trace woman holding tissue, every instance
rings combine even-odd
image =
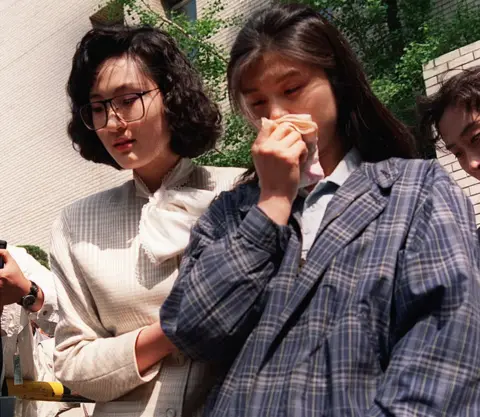
[[[55,371],[58,379],[71,389],[97,402],[93,416],[191,416],[200,414],[205,395],[215,374],[208,364],[193,362],[175,349],[162,332],[157,309],[169,293],[177,275],[181,255],[188,241],[190,228],[220,191],[229,189],[243,170],[195,166],[190,159],[212,148],[221,132],[221,118],[216,105],[205,94],[199,77],[169,36],[156,28],[94,29],[87,33],[77,47],[68,84],[72,110],[69,133],[74,145],[85,159],[133,172],[133,179],[120,186],[80,200],[66,208],[54,225],[51,249],[51,265],[57,284],[60,319],[56,331]]]
[[[168,338],[180,349],[196,359],[223,358],[230,369],[209,396],[206,416],[287,416],[462,416],[479,414],[480,323],[479,252],[471,204],[437,162],[411,159],[416,154],[409,131],[374,96],[357,59],[340,33],[316,11],[304,6],[282,5],[256,13],[241,30],[232,49],[228,72],[228,85],[233,105],[260,129],[252,150],[257,177],[220,196],[194,226],[175,286],[161,309],[161,325]],[[317,163],[314,144],[323,173]]]

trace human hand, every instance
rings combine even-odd
[[[301,134],[286,124],[281,124],[277,127],[271,124],[264,123],[252,147],[252,156],[259,179],[261,191],[258,205],[265,213],[269,217],[278,224],[287,224],[292,204],[297,194],[300,177],[300,167],[309,152]]]
[[[8,251],[4,249],[0,249],[0,255],[4,261],[4,267],[0,271],[0,307],[2,310],[4,306],[19,302],[23,296],[27,295],[30,291],[31,283],[24,275],[20,268]]]

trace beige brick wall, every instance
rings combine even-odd
[[[16,244],[36,244],[47,250],[51,224],[63,206],[79,198],[123,182],[127,173],[120,173],[113,169],[84,161],[72,148],[65,129],[68,118],[68,111],[65,88],[75,46],[90,26],[89,15],[93,13],[97,0],[9,0],[0,2],[0,96],[2,100],[0,111],[0,145],[1,211],[0,238]]]
[[[480,65],[480,41],[471,44],[450,52],[435,59],[424,65],[423,72],[427,92],[427,96],[433,94],[441,87],[442,83],[452,76],[461,72],[462,70],[473,66]],[[437,156],[440,162],[443,166],[457,182],[471,199],[475,210],[477,226],[480,226],[480,182],[472,177],[462,170],[454,155],[447,151],[441,150],[437,150]]]
[[[213,41],[222,48],[228,54],[238,32],[239,32],[241,23],[245,21],[254,11],[267,7],[273,0],[223,0],[224,9],[219,13],[219,17],[223,19],[229,19],[233,17],[239,18],[239,25],[224,29],[214,36],[212,38]],[[211,0],[197,0],[197,13],[200,17],[204,9],[210,4]],[[230,107],[228,97],[219,103],[222,112],[226,113],[230,111]]]
[[[222,18],[227,18],[238,17],[243,21],[251,15],[255,11],[266,7],[273,2],[270,0],[224,0],[224,10],[218,15]],[[234,40],[237,33],[238,33],[239,27],[233,27],[223,30],[212,39],[228,51]],[[210,0],[197,0],[197,12],[200,17],[204,8],[209,4]]]

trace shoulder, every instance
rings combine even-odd
[[[123,205],[127,204],[130,198],[134,197],[135,193],[135,190],[132,179],[119,186],[93,194],[84,198],[78,200],[64,207],[60,217],[72,221],[84,221],[90,218],[94,218],[96,213],[104,213],[105,211],[122,209]]]
[[[260,190],[256,182],[250,182],[248,183],[241,183],[235,186],[230,190],[221,192],[213,202],[210,208],[210,212],[214,215],[217,214],[222,222],[226,218],[242,218],[250,209],[253,205],[257,204],[260,194]]]
[[[241,177],[246,170],[244,168],[224,167],[202,166],[196,166],[192,174],[190,186],[201,189],[207,189],[215,192],[218,194],[224,191],[230,190],[240,181]]]
[[[431,188],[433,184],[437,185],[442,184],[448,187],[455,187],[456,183],[453,180],[438,162],[437,160],[405,159],[395,158],[391,158],[380,162],[372,163],[363,163],[361,167],[367,176],[381,186],[385,186],[385,188],[396,185],[405,188],[416,188],[420,189]]]

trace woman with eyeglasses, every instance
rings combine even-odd
[[[229,93],[234,106],[259,129],[252,151],[256,175],[233,191],[223,192],[192,230],[178,278],[160,313],[162,328],[175,345],[195,359],[229,359],[231,368],[211,393],[205,415],[217,417],[460,416],[480,415],[480,324],[479,247],[475,232],[473,209],[466,196],[437,162],[414,159],[415,149],[409,130],[375,98],[360,64],[342,35],[318,12],[305,6],[275,5],[253,15],[240,32],[232,48],[228,70]]]
[[[195,166],[190,159],[212,149],[221,132],[221,117],[217,107],[206,95],[199,77],[170,37],[161,31],[153,28],[93,29],[84,36],[76,50],[67,90],[71,101],[71,120],[67,129],[72,141],[84,159],[133,172],[133,179],[118,187],[88,197],[65,208],[52,229],[51,264],[56,279],[61,318],[56,331],[55,371],[58,379],[75,392],[96,401],[95,416],[161,416],[174,417],[198,415],[214,371],[207,364],[194,362],[177,351],[164,335],[159,322],[158,308],[169,293],[177,275],[181,255],[188,241],[190,228],[220,191],[229,189],[243,170],[232,168],[218,168]]]

